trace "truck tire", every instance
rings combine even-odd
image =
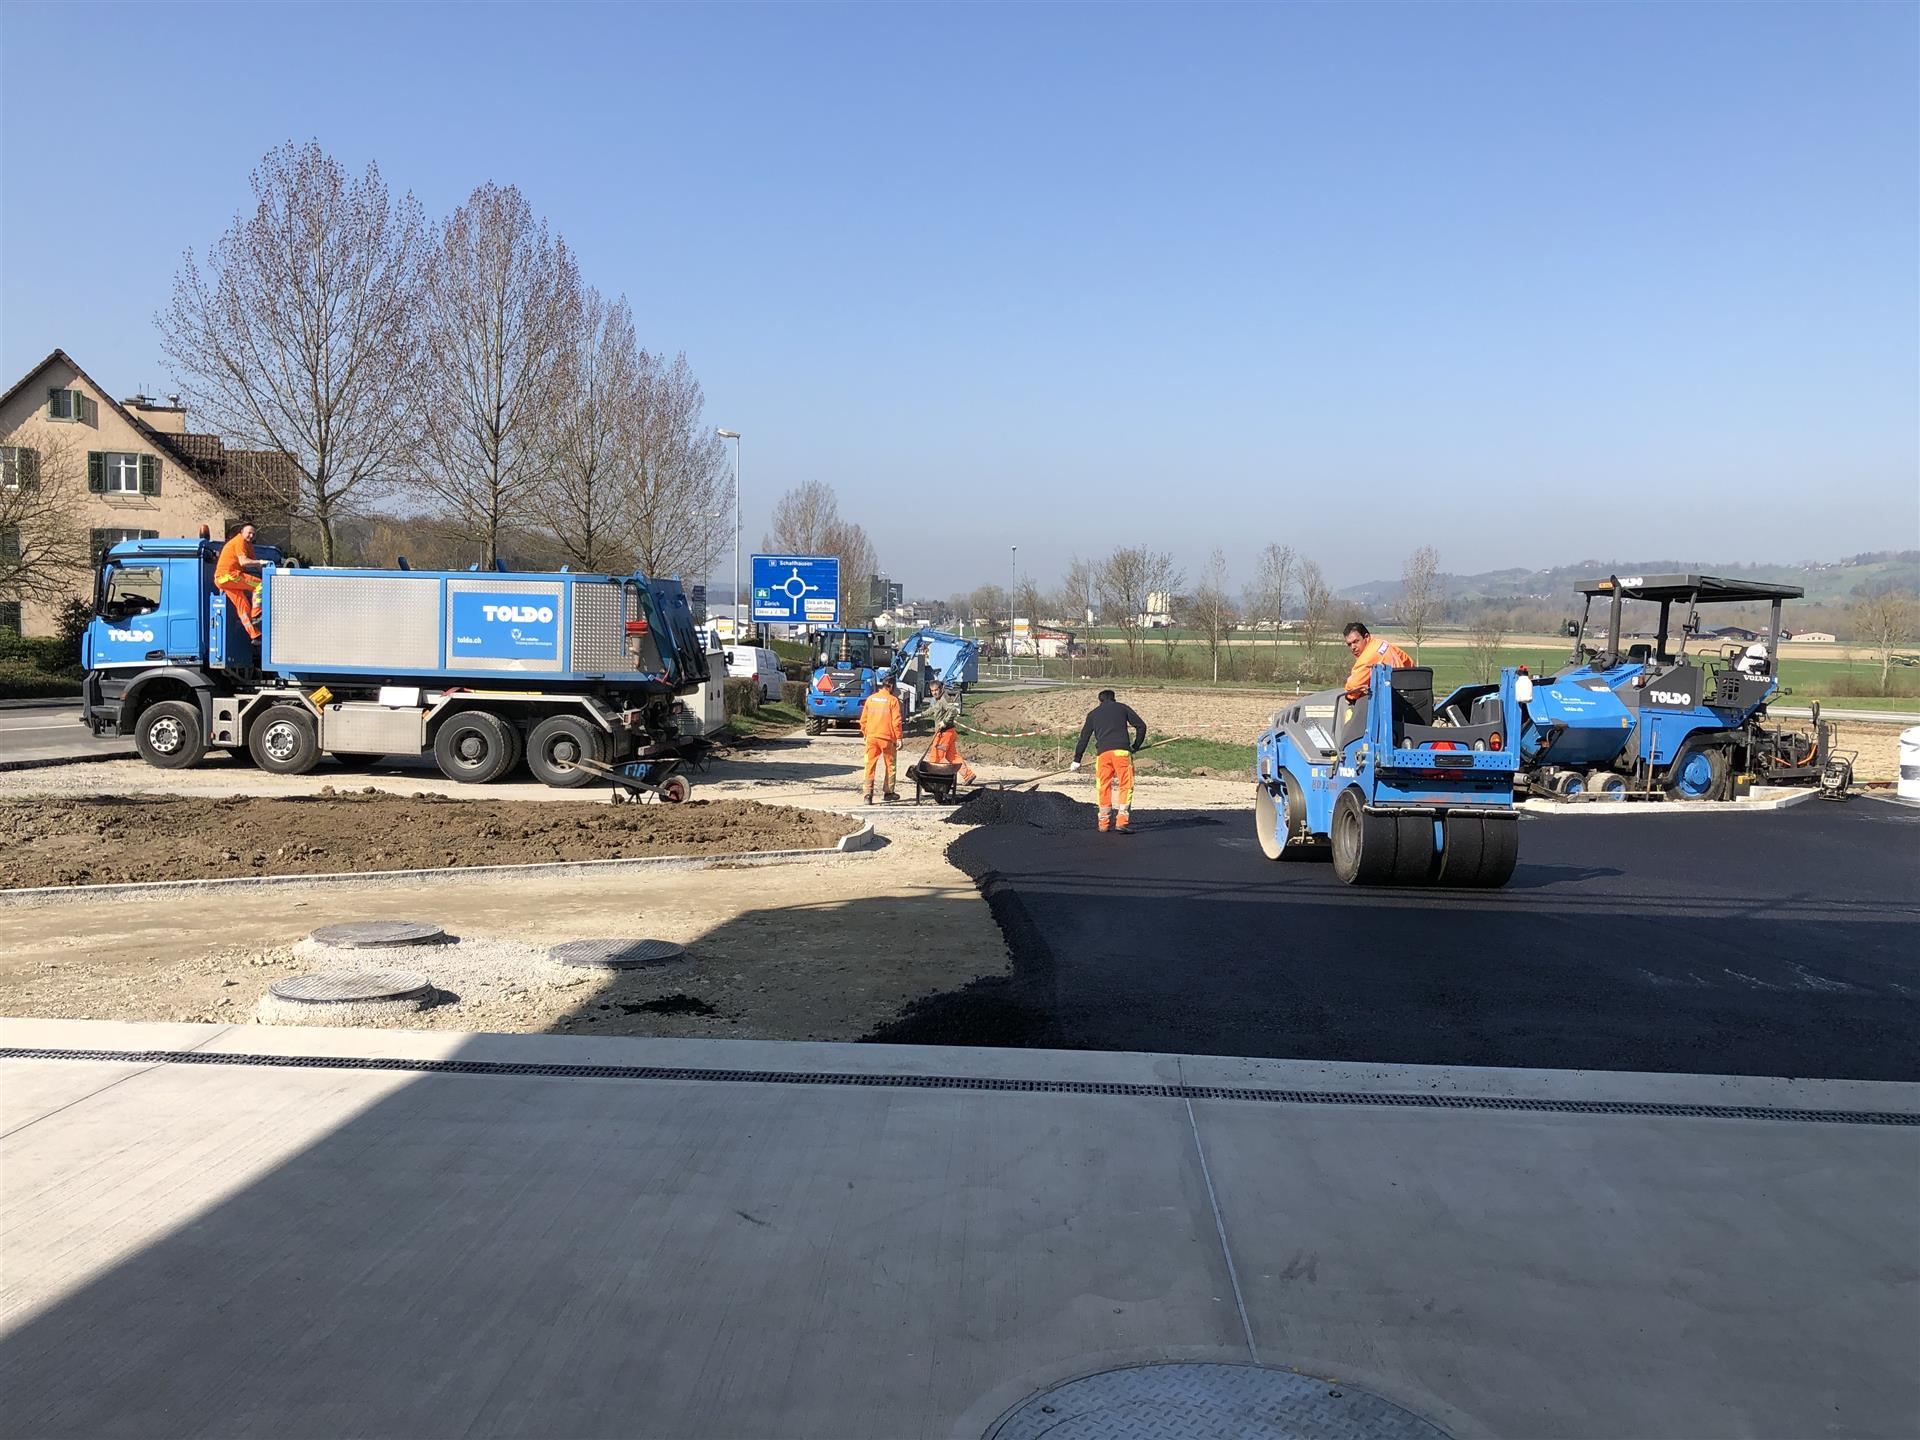
[[[1728,754],[1724,746],[1713,746],[1692,751],[1682,756],[1675,766],[1666,790],[1670,799],[1685,802],[1715,801],[1727,798],[1731,768]]]
[[[177,769],[190,768],[202,759],[207,749],[202,716],[198,705],[188,701],[171,700],[154,703],[141,713],[134,735],[137,751],[149,764],[160,768]]]
[[[1625,776],[1615,771],[1595,769],[1586,776],[1586,793],[1598,800],[1615,801],[1623,799],[1627,792],[1627,781]]]
[[[268,707],[254,720],[248,731],[247,749],[260,769],[275,774],[296,775],[309,772],[319,760],[317,727],[313,715],[304,707],[291,704],[276,704]]]
[[[1399,831],[1395,817],[1367,814],[1358,789],[1347,789],[1336,799],[1332,817],[1332,857],[1336,876],[1345,884],[1386,884],[1395,873]]]
[[[555,715],[543,720],[533,727],[527,741],[526,757],[529,768],[537,780],[553,788],[578,788],[592,783],[597,778],[591,771],[572,765],[574,758],[606,764],[607,740],[603,732],[575,715]]]
[[[1473,815],[1449,814],[1443,822],[1444,843],[1435,871],[1434,885],[1458,888],[1492,888],[1506,884],[1511,878],[1517,861],[1518,817],[1513,815]]]
[[[806,726],[806,733],[810,736],[816,736],[824,733],[826,726],[825,720],[819,717],[809,717]]]
[[[482,710],[466,710],[447,717],[440,724],[433,743],[435,760],[443,775],[458,782],[476,784],[490,783],[506,773],[518,759],[518,736],[509,724],[493,713]]]

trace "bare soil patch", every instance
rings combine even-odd
[[[1183,735],[1251,746],[1267,723],[1270,716],[1293,698],[1277,693],[1270,695],[1226,694],[1204,691],[1139,689],[1131,691],[1115,681],[1117,697],[1134,708],[1148,726],[1150,739]],[[968,723],[989,731],[1041,731],[1049,733],[1076,734],[1103,687],[1084,687],[993,697],[968,715]]]
[[[406,796],[371,789],[282,798],[127,796],[0,801],[0,888],[383,871],[829,847],[858,826],[855,821],[827,812],[737,800],[664,805],[450,799],[428,794]]]

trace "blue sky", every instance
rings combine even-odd
[[[1259,545],[1278,539],[1320,559],[1337,584],[1391,574],[1424,542],[1454,571],[1604,558],[1799,559],[1920,543],[1920,9],[1907,4],[1096,6],[36,6],[0,9],[0,367],[10,381],[57,344],[118,392],[168,387],[151,321],[185,248],[205,249],[246,199],[248,169],[273,144],[311,137],[445,214],[482,180],[516,183],[577,249],[590,282],[631,297],[645,344],[689,353],[716,422],[742,430],[748,546],[782,488],[826,479],[912,593],[938,594],[1007,576],[1009,544],[1050,585],[1071,555],[1152,542],[1195,571],[1218,544],[1242,580]]]

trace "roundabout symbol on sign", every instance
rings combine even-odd
[[[810,585],[802,578],[796,565],[787,580],[774,587],[784,593],[794,602],[798,602],[810,593],[819,593],[821,587]]]

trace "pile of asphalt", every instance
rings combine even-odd
[[[1056,791],[984,789],[975,794],[956,807],[948,816],[949,823],[965,825],[1021,825],[1045,831],[1084,830],[1092,825],[1092,807]]]

